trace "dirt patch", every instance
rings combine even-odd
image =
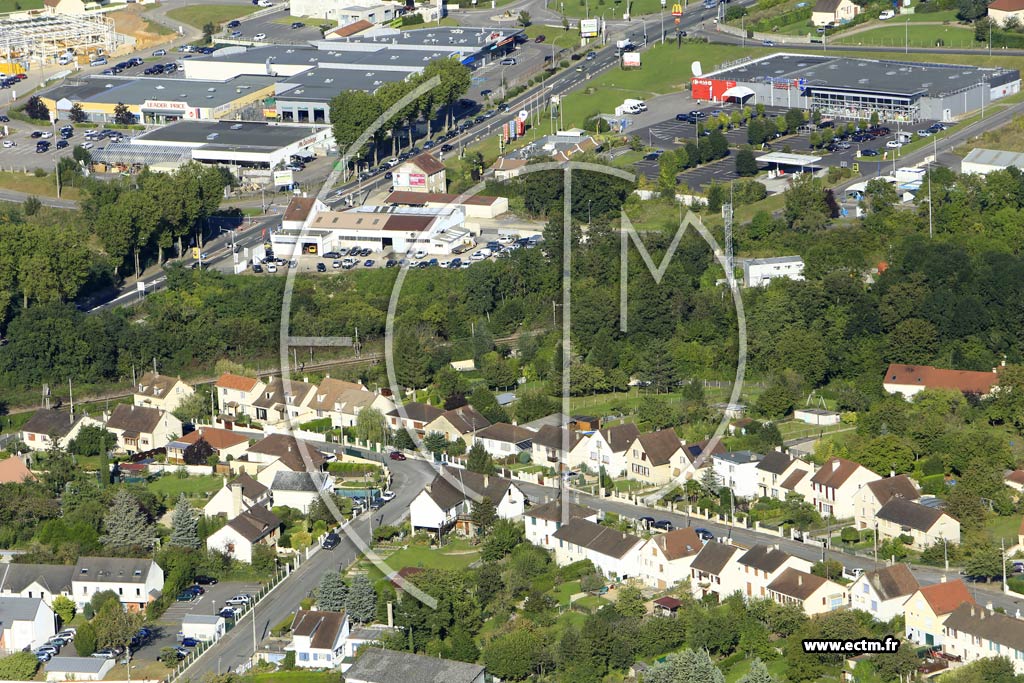
[[[125,7],[125,9],[110,13],[106,15],[114,21],[116,32],[134,37],[137,42],[136,49],[142,49],[168,42],[174,35],[173,31],[147,19],[142,14],[142,8],[137,5]]]

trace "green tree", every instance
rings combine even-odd
[[[54,596],[51,607],[60,619],[62,625],[69,624],[76,614],[76,605],[74,601],[67,597],[62,595]]]
[[[183,548],[198,549],[203,545],[199,536],[198,529],[200,514],[198,510],[192,506],[183,491],[179,496],[172,515],[171,524],[171,532],[169,544]]]
[[[713,159],[719,159],[728,155],[728,142],[725,136],[720,129],[714,129],[708,137],[708,141]]]
[[[698,650],[686,649],[679,653],[669,655],[666,660],[651,667],[644,676],[644,683],[724,683],[725,679],[723,674],[714,664],[707,650],[702,649]]]
[[[77,627],[77,631],[75,635],[75,648],[78,655],[83,657],[92,655],[97,649],[97,634],[91,622],[84,622]]]
[[[889,681],[902,680],[912,680],[920,662],[911,643],[903,641],[895,652],[888,652],[876,654],[872,659],[872,664],[876,674],[883,680]]]
[[[155,536],[151,525],[145,513],[140,508],[137,500],[127,489],[121,489],[115,496],[111,504],[110,510],[104,518],[104,528],[106,533],[100,539],[107,547],[114,551],[127,552],[138,549],[151,547]]]
[[[218,33],[220,29],[219,26],[212,22],[207,22],[202,28],[204,44],[212,44],[214,35]]]
[[[615,604],[615,610],[624,617],[638,619],[642,617],[646,614],[646,609],[645,600],[639,588],[632,585],[626,585],[619,589],[617,598]]]
[[[843,567],[842,563],[836,560],[817,561],[812,567],[811,573],[815,575],[828,579],[834,579],[842,576]]]
[[[500,560],[510,553],[524,541],[524,534],[519,525],[510,520],[498,519],[493,525],[490,532],[484,541],[481,556],[485,562],[492,562]]]
[[[50,117],[50,112],[48,108],[38,95],[32,95],[26,102],[24,109],[26,115],[32,119],[44,121],[49,121]]]
[[[338,148],[346,163],[361,154],[361,150],[350,149],[364,131],[368,130],[383,112],[377,99],[365,91],[355,90],[343,92],[331,100],[329,107],[332,128]]]
[[[411,388],[421,388],[426,386],[429,381],[429,357],[414,330],[403,326],[396,333],[393,348],[396,380],[404,386]]]
[[[876,177],[875,179],[869,180],[865,189],[865,195],[872,213],[882,213],[891,210],[899,199],[897,192],[894,186],[885,180]]]
[[[33,216],[37,214],[42,207],[41,201],[36,196],[30,196],[22,203],[22,211],[27,216]]]
[[[764,416],[774,419],[782,418],[789,414],[794,409],[797,398],[793,390],[785,381],[775,381],[760,394],[755,404],[755,410]]]
[[[482,658],[488,671],[501,679],[517,681],[527,678],[544,659],[544,637],[532,627],[525,624],[489,641],[483,649]]]
[[[857,462],[872,471],[882,473],[893,471],[897,474],[909,473],[914,470],[916,460],[913,449],[913,445],[908,439],[892,434],[885,434],[872,439],[860,447],[854,457]]]
[[[825,187],[822,181],[810,174],[805,174],[790,181],[790,186],[784,193],[785,204],[784,215],[787,225],[796,232],[813,232],[821,230],[829,223],[831,216],[830,209],[826,201]]]
[[[458,59],[451,58],[447,59],[435,59],[428,63],[423,72],[424,82],[436,76],[440,79],[440,85],[432,89],[433,97],[432,102],[438,111],[444,110],[445,130],[449,128],[452,121],[453,105],[468,91],[471,84],[471,76],[469,68],[461,63]]]
[[[122,102],[119,102],[114,108],[114,113],[115,123],[122,125],[129,125],[135,123],[135,116],[127,105]]]
[[[470,471],[482,474],[493,474],[495,470],[495,466],[492,458],[490,454],[479,441],[470,448],[467,458],[466,468]]]
[[[180,402],[177,408],[173,411],[173,415],[184,423],[195,424],[204,419],[211,417],[211,408],[210,393],[200,389]]]
[[[127,649],[133,636],[137,633],[142,624],[143,618],[142,613],[126,611],[119,603],[108,602],[97,613],[93,620],[96,631],[97,644],[101,647],[108,647],[121,646]]]
[[[74,103],[69,111],[69,118],[74,123],[83,123],[88,119],[80,103]]]
[[[677,177],[679,169],[676,155],[671,152],[667,152],[659,158],[658,190],[661,197],[667,199],[674,201],[677,189]]]
[[[508,416],[504,409],[500,406],[493,392],[486,386],[479,384],[472,392],[468,398],[469,404],[474,408],[491,423],[508,422]]]
[[[531,17],[529,12],[523,10],[518,13],[517,20],[520,26],[525,27],[530,26],[531,22]]]
[[[346,612],[353,620],[359,623],[366,623],[373,620],[376,610],[377,595],[374,586],[365,575],[358,575],[352,581],[346,600]]]
[[[450,640],[450,650],[449,654],[450,658],[459,661],[470,663],[476,663],[480,656],[480,651],[471,635],[463,628],[456,627],[453,631]]]
[[[22,651],[0,658],[0,679],[5,680],[31,680],[34,678],[39,666],[40,662],[32,652]]]
[[[964,563],[965,572],[970,576],[983,577],[987,580],[1002,576],[1004,569],[1002,552],[999,545],[989,540],[985,540],[971,545],[966,548],[968,556]]]
[[[737,175],[744,177],[749,177],[756,176],[758,172],[758,165],[754,153],[751,149],[745,148],[738,151],[736,156],[735,166]]]
[[[785,121],[787,132],[793,133],[797,131],[805,122],[803,109],[791,108],[785,113]]]
[[[497,520],[497,512],[496,507],[492,500],[487,496],[483,496],[479,501],[474,501],[472,505],[471,514],[471,520],[478,530],[479,535],[486,536]]]
[[[669,427],[678,422],[678,416],[675,410],[663,399],[655,396],[647,395],[641,398],[637,410],[637,418],[640,423],[648,425],[653,431]]]
[[[92,159],[91,152],[80,145],[76,145],[72,151],[72,156],[75,161],[85,165],[91,164]]]
[[[440,432],[428,432],[423,439],[423,447],[429,452],[436,455],[445,451],[448,444],[448,442],[444,434]]]
[[[739,679],[738,683],[777,683],[776,679],[771,675],[766,666],[760,658],[757,658],[752,661],[749,672]]]
[[[987,14],[987,5],[984,0],[957,0],[957,15],[959,19],[970,22],[980,19]],[[988,36],[985,36],[986,41]]]
[[[321,610],[338,612],[346,608],[348,597],[348,587],[338,572],[327,572],[322,577],[316,590],[317,607]]]

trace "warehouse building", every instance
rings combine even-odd
[[[273,169],[293,155],[312,155],[325,153],[334,142],[330,128],[271,123],[219,121],[179,121],[141,134],[124,143],[109,143],[105,148],[92,151],[94,161],[114,166],[157,165],[164,170],[192,161],[224,166],[247,182],[258,184],[270,183]]]
[[[1024,170],[1024,153],[979,148],[975,148],[970,151],[961,162],[961,173],[966,174],[986,175],[994,171],[1003,170],[1011,166]]]
[[[352,90],[361,90],[373,94],[385,83],[404,80],[409,74],[405,72],[380,70],[376,71],[356,71],[352,70],[316,67],[277,83],[275,89],[276,116],[282,121],[304,123],[308,122],[324,124],[329,122],[330,101],[341,92]]]
[[[51,111],[56,111],[60,119],[68,119],[71,108],[78,103],[90,122],[109,123],[115,121],[115,108],[122,102],[140,123],[161,124],[182,120],[213,120],[244,115],[257,115],[263,110],[263,99],[274,96],[276,79],[272,77],[246,75],[224,80],[123,76],[93,76],[69,80],[39,96]]]
[[[911,123],[922,120],[954,120],[980,109],[992,102],[1020,91],[1020,75],[1018,70],[960,65],[891,61],[841,57],[779,53],[741,63],[691,79],[692,96],[699,100],[726,101],[817,110],[826,116],[841,119],[866,120],[876,113],[882,122]]]

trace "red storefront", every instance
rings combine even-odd
[[[695,77],[691,79],[691,91],[694,98],[700,100],[713,100],[717,101],[721,99],[724,92],[737,85],[737,81],[702,77]]]

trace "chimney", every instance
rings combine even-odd
[[[993,611],[993,604],[990,600],[989,602],[987,602],[985,606],[987,611]]]
[[[946,581],[946,576],[943,574],[940,578],[940,583],[945,583]]]
[[[840,463],[838,459],[832,461],[832,472],[836,472],[838,470]]]
[[[890,478],[895,477],[895,472],[892,468],[890,471]]]
[[[387,624],[389,628],[394,628],[393,607],[393,602],[389,601],[387,604]]]
[[[801,573],[802,574],[798,574],[798,586],[802,587],[803,579],[803,574]]]
[[[489,475],[485,474],[483,478],[483,485],[485,489],[489,484]]]

